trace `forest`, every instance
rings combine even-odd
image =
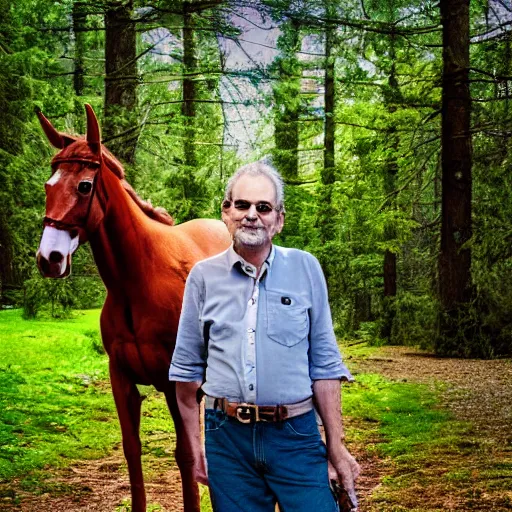
[[[408,0],[196,0],[115,0],[92,1],[0,0],[0,300],[3,308],[22,308],[27,319],[44,313],[60,319],[76,310],[101,307],[105,292],[87,245],[75,254],[72,276],[63,280],[44,280],[34,264],[45,206],[44,184],[49,177],[52,152],[34,113],[39,108],[61,132],[83,134],[85,127],[84,103],[91,104],[100,118],[104,143],[124,164],[127,178],[140,196],[165,209],[179,222],[199,217],[219,218],[223,189],[227,179],[241,164],[263,158],[271,159],[286,182],[286,226],[276,243],[309,251],[319,258],[327,278],[334,322],[339,337],[373,344],[418,346],[444,356],[491,358],[510,354],[512,346],[512,204],[509,142],[512,137],[512,7],[510,0],[443,0],[439,2]]]

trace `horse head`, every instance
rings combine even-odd
[[[41,112],[37,113],[42,127],[51,144],[61,151],[52,159],[52,175],[45,185],[46,193],[46,212],[43,224],[44,229],[37,255],[37,263],[43,277],[59,278],[66,277],[70,272],[72,255],[79,245],[87,241],[89,233],[93,232],[98,228],[104,215],[105,199],[98,189],[99,179],[102,169],[106,167],[123,179],[124,173],[121,165],[101,143],[100,128],[95,114],[91,106],[86,103],[87,125],[87,135],[83,137],[75,137],[58,132]]]

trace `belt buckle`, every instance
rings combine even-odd
[[[260,420],[259,415],[259,411],[258,406],[254,404],[243,403],[236,406],[236,419],[240,422],[246,424],[252,423],[256,422]],[[249,419],[243,419],[240,415],[243,414],[249,414]]]

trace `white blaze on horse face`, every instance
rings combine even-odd
[[[62,275],[66,271],[68,258],[77,248],[79,244],[79,239],[78,235],[71,239],[70,232],[63,230],[59,230],[50,226],[46,226],[44,229],[39,248],[38,253],[50,262],[51,260],[50,255],[53,253],[58,253],[63,256],[59,264],[59,275]]]
[[[62,171],[59,169],[57,169],[53,175],[51,177],[46,183],[46,185],[50,186],[54,186],[60,179],[62,174]]]

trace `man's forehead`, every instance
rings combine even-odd
[[[274,184],[269,177],[262,175],[242,175],[235,183],[232,190],[232,199],[252,199],[256,198],[262,201],[270,201],[274,200],[276,194]]]

